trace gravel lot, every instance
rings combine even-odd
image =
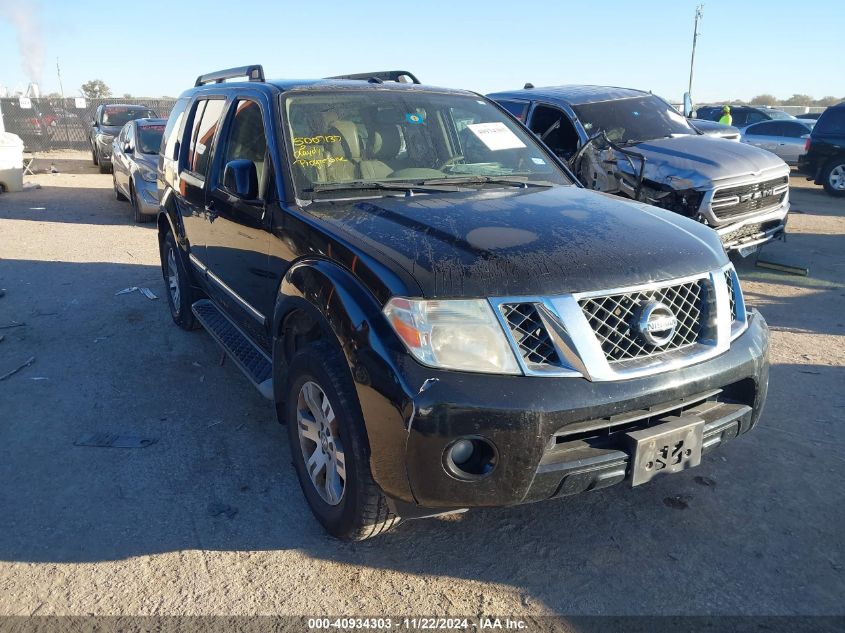
[[[762,310],[773,332],[771,388],[760,428],[705,458],[701,467],[633,489],[621,486],[575,498],[519,508],[477,511],[450,518],[408,522],[383,538],[362,544],[343,544],[326,538],[305,505],[292,467],[284,429],[275,423],[272,409],[230,362],[220,366],[220,350],[205,332],[184,333],[172,324],[163,295],[154,227],[132,225],[128,204],[114,200],[111,176],[98,174],[85,158],[62,153],[36,161],[42,171],[53,162],[61,174],[40,173],[26,179],[42,189],[0,196],[0,325],[26,324],[0,330],[0,376],[34,356],[34,363],[0,384],[0,614],[307,614],[311,615],[652,614],[843,614],[845,573],[845,201],[826,196],[820,188],[794,176],[789,241],[768,246],[765,255],[810,267],[808,278],[766,271],[747,260],[738,263],[748,302]],[[94,431],[157,438],[156,444],[138,449],[79,447],[73,442]],[[150,300],[138,293],[114,296],[128,286],[148,286],[162,299]],[[233,517],[218,511],[227,506],[237,510]]]

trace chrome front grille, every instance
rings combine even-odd
[[[582,299],[579,304],[608,361],[617,362],[648,357],[692,345],[698,341],[702,333],[706,288],[702,279],[659,288]],[[652,300],[661,303],[670,309],[678,321],[673,336],[666,344],[659,346],[648,343],[638,330],[639,311]]]
[[[489,298],[490,303],[524,375],[533,376],[585,378],[591,381],[609,381],[631,379],[680,368],[712,358],[727,351],[732,341],[748,328],[748,317],[740,288],[732,266],[726,265],[708,272],[677,279],[601,291],[572,293],[549,296],[519,296]]]
[[[559,359],[548,333],[539,315],[536,305],[532,303],[504,303],[500,308],[519,350],[521,356],[527,365],[542,366],[559,366]]]
[[[737,305],[734,284],[734,275],[731,268],[724,273],[728,291],[731,321],[736,321],[737,317]]]
[[[714,193],[710,206],[713,212],[719,220],[731,219],[782,204],[788,192],[788,175],[760,182],[717,189]]]

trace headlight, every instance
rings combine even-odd
[[[507,374],[521,374],[520,370],[506,337],[488,302],[484,300],[416,300],[397,297],[390,300],[384,309],[384,313],[394,330],[415,358],[425,365],[441,368],[477,372]]]
[[[139,172],[143,180],[151,183],[156,181],[157,175],[156,170],[146,166],[139,166]]]
[[[107,134],[99,133],[96,136],[98,141],[102,143],[107,144],[113,142],[113,141],[115,137],[111,135]]]

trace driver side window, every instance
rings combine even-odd
[[[259,187],[259,197],[263,197],[263,190],[265,163],[267,144],[260,105],[253,100],[241,99],[234,104],[234,113],[229,128],[229,132],[224,151],[224,158],[221,162],[218,182],[223,183],[223,172],[230,161],[242,159],[251,161],[256,167],[257,180]]]
[[[548,147],[555,154],[567,160],[578,150],[579,139],[574,126],[567,115],[560,109],[538,104],[532,112],[529,127]]]

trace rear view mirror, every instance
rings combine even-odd
[[[223,186],[240,197],[250,200],[254,199],[258,197],[258,183],[256,166],[252,161],[245,159],[237,159],[231,161],[225,165],[223,177]]]

